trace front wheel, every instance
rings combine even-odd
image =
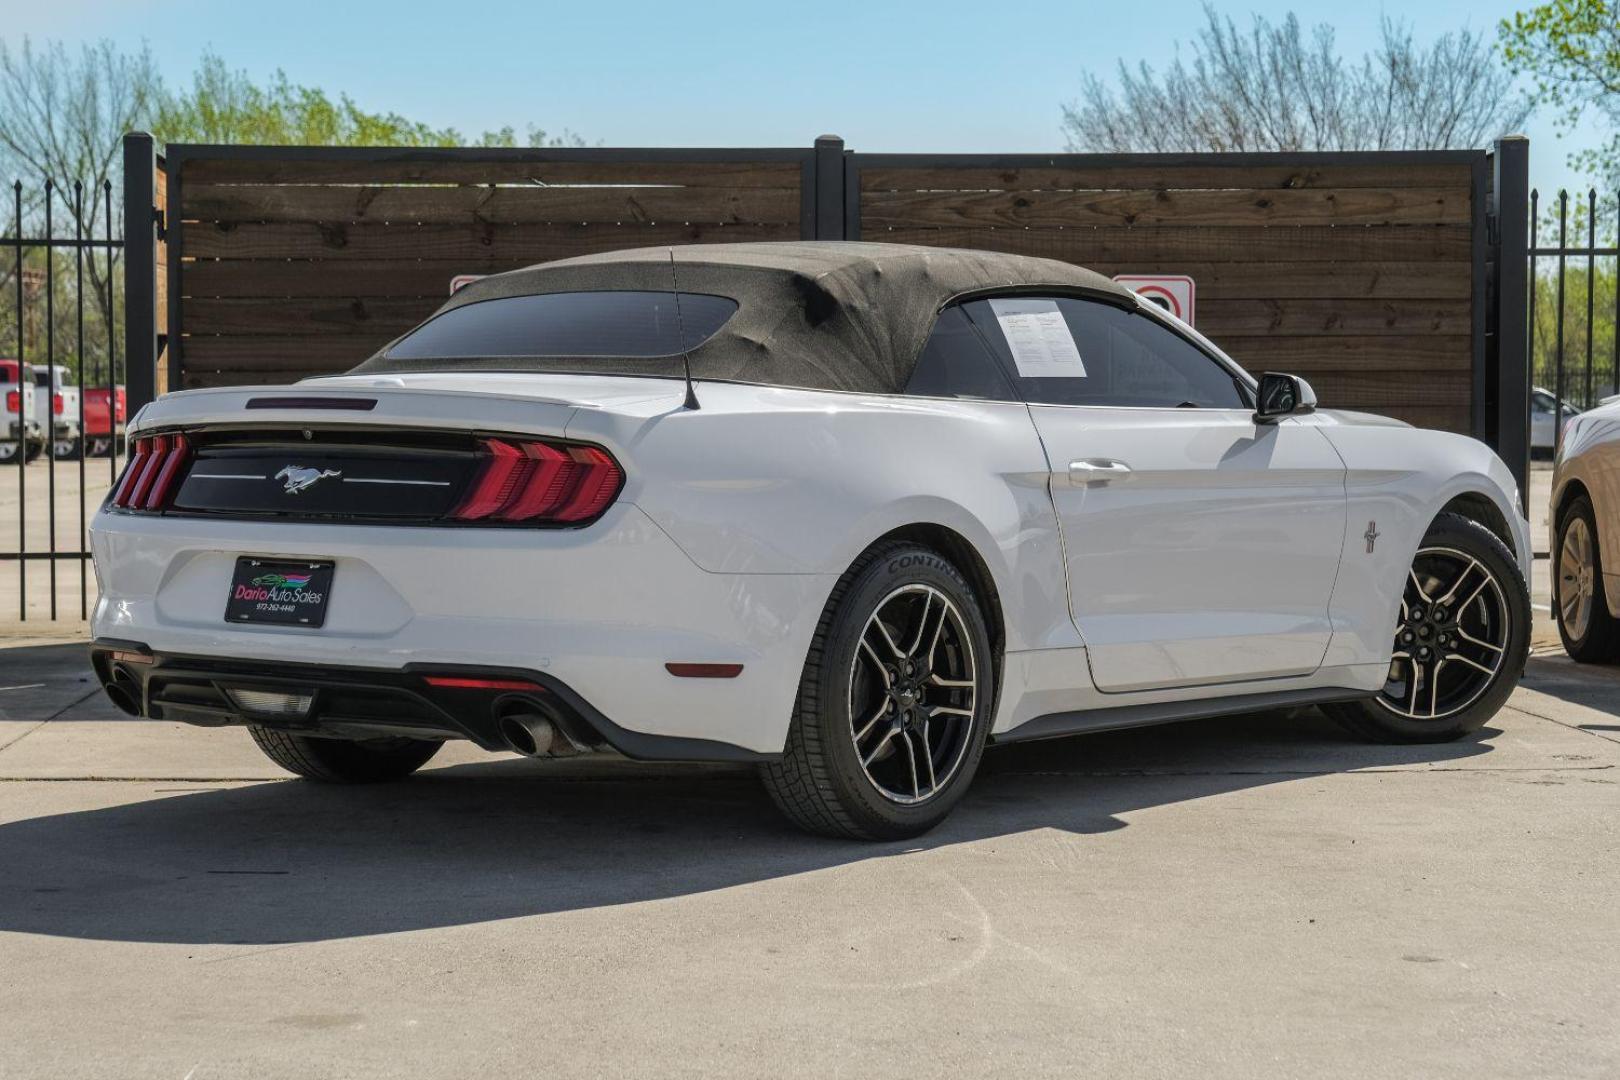
[[[402,779],[424,765],[440,748],[442,741],[394,737],[354,740],[324,738],[292,733],[251,724],[248,731],[262,752],[279,766],[303,778],[325,782],[350,784],[383,782]]]
[[[818,626],[803,674],[783,760],[763,767],[763,780],[779,808],[801,828],[824,835],[875,840],[913,837],[940,823],[963,796],[979,764],[991,718],[995,681],[989,636],[978,598],[960,570],[934,550],[899,542],[869,551],[837,582]]]
[[[1444,512],[1432,523],[1406,575],[1386,683],[1378,695],[1365,701],[1324,706],[1324,711],[1353,733],[1377,742],[1416,743],[1451,741],[1478,730],[1500,710],[1516,684],[1527,660],[1530,625],[1529,594],[1517,563],[1504,543],[1484,526],[1459,515]]]
[[[52,458],[59,461],[75,461],[80,456],[78,439],[62,439],[54,439],[51,445]]]

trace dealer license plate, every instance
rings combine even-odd
[[[233,575],[225,615],[227,622],[321,627],[324,622],[334,574],[334,563],[330,561],[278,560],[238,557]]]

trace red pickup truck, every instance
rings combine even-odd
[[[84,433],[87,454],[98,457],[107,455],[116,444],[121,447],[123,442],[126,416],[126,392],[122,384],[113,388],[101,386],[81,386],[84,414]]]

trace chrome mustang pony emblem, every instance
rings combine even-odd
[[[274,478],[278,480],[285,480],[284,494],[296,494],[302,492],[324,478],[341,476],[341,471],[329,470],[321,470],[293,465],[287,465]]]

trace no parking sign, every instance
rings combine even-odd
[[[1195,297],[1195,286],[1192,278],[1184,275],[1126,275],[1115,275],[1113,280],[1131,290],[1147,300],[1158,304],[1189,325],[1194,325]]]

